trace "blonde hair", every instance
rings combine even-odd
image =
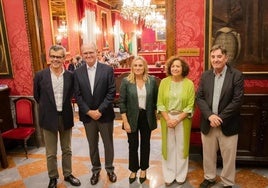
[[[139,60],[141,60],[142,61],[144,66],[143,81],[145,82],[147,81],[149,76],[148,73],[148,66],[147,62],[143,57],[139,56],[138,56],[136,57],[135,57],[131,63],[131,68],[130,73],[127,77],[127,79],[130,83],[134,83],[132,84],[136,83],[136,78],[134,72],[134,63]]]

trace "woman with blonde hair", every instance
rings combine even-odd
[[[141,170],[139,179],[141,184],[146,180],[146,171],[149,167],[150,142],[151,132],[152,130],[156,129],[157,125],[156,114],[156,106],[158,87],[156,82],[155,77],[148,75],[148,66],[146,60],[142,57],[138,56],[132,61],[130,74],[122,80],[120,88],[120,99],[119,107],[123,122],[123,128],[126,132],[128,137],[129,149],[129,169],[131,173],[129,177],[129,184],[133,183],[136,179],[137,172],[140,168]],[[139,142],[140,142],[140,152],[138,152]],[[140,159],[139,158],[138,153],[140,153]],[[139,139],[139,133],[140,135],[140,140]]]

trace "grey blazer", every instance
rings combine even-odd
[[[39,122],[41,127],[54,132],[58,131],[58,117],[55,99],[54,96],[51,77],[50,70],[49,68],[44,69],[44,70],[37,72],[34,78],[34,97],[38,104],[39,108]],[[63,97],[63,101],[62,112],[64,128],[67,129],[71,128],[74,124],[73,117],[73,112],[71,100],[73,96],[73,85],[74,87],[73,75],[71,72],[65,71],[63,75],[64,80]]]
[[[128,78],[124,78],[122,81],[120,88],[120,94],[119,103],[120,113],[126,113],[132,132],[135,132],[137,129],[138,118],[139,112],[138,100],[136,84],[131,83],[126,79]],[[145,84],[146,90],[146,111],[148,123],[151,130],[155,129],[157,127],[156,114],[156,104],[157,100],[158,88],[155,78],[156,77],[151,76],[150,75],[148,80]]]
[[[218,110],[218,114],[220,118],[222,118],[223,122],[221,126],[223,134],[227,136],[233,135],[239,133],[240,110],[244,93],[244,81],[243,76],[241,72],[227,65],[227,67],[225,78],[220,96],[220,100]],[[202,74],[201,79],[196,98],[196,102],[200,109],[202,114],[201,119],[201,123],[200,127],[203,134],[208,134],[211,126],[209,121],[208,117],[213,114],[212,110],[212,106],[214,85],[214,80],[215,74],[214,76],[213,70],[208,70]]]

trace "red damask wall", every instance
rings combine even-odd
[[[33,71],[30,58],[30,51],[28,45],[28,38],[27,34],[25,18],[23,2],[22,0],[11,1],[9,0],[2,0],[6,23],[6,26],[9,44],[11,56],[12,65],[13,73],[13,79],[0,79],[0,84],[7,84],[11,89],[11,95],[32,95],[33,77]]]
[[[190,67],[190,71],[189,78],[192,79],[196,87],[198,86],[199,80],[204,68],[204,43],[205,21],[204,22],[205,17],[204,0],[180,0],[179,4],[176,0],[176,45],[177,49],[180,48],[200,48],[200,56],[194,57],[183,57],[188,63]]]

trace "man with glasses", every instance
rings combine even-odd
[[[59,135],[62,154],[62,165],[64,180],[75,186],[80,186],[81,184],[79,179],[75,178],[72,174],[72,163],[71,159],[72,157],[71,144],[72,128],[74,124],[71,100],[73,96],[73,89],[74,83],[73,78],[73,74],[64,70],[63,64],[65,60],[66,51],[65,48],[59,45],[52,45],[49,51],[50,67],[36,73],[34,80],[34,97],[39,105],[39,123],[43,130],[46,152],[48,174],[50,179],[48,188],[56,188],[57,184],[57,180],[59,177],[57,166],[57,149],[58,135]]]

